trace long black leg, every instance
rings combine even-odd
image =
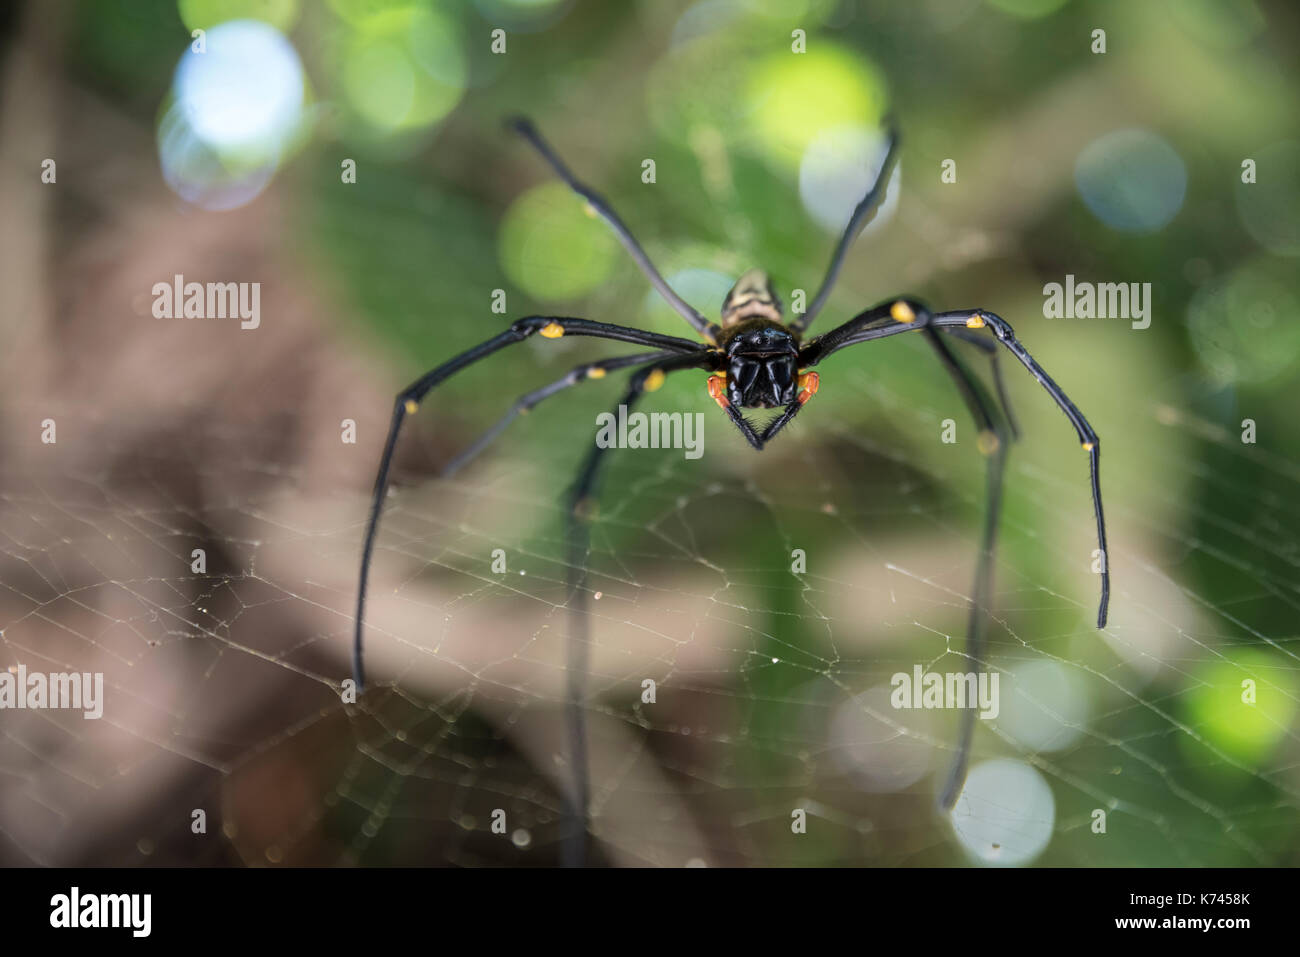
[[[570,631],[568,642],[566,713],[575,797],[570,810],[569,833],[564,844],[563,863],[567,866],[580,866],[585,863],[590,801],[590,784],[587,751],[585,705],[590,646],[587,604],[587,578],[590,547],[590,522],[595,513],[595,499],[600,467],[607,459],[607,448],[594,442],[565,498],[566,546],[568,554],[567,600],[570,613]],[[644,393],[659,388],[666,373],[686,368],[707,366],[708,359],[679,355],[634,372],[627,391],[613,411],[617,416],[620,404],[630,411]]]
[[[844,347],[917,329],[916,316],[927,311],[919,301],[911,299],[898,299],[884,302],[865,310],[837,327],[805,343],[800,351],[800,366],[814,365]]]
[[[604,377],[608,372],[671,357],[676,353],[656,352],[631,355],[584,363],[571,370],[564,376],[545,386],[520,396],[506,413],[468,447],[442,468],[441,476],[446,477],[452,476],[480,453],[494,440],[519,416],[529,412],[544,400],[582,382]]]
[[[1005,385],[999,358],[999,350],[996,342],[963,327],[941,327],[945,333],[978,348],[988,356],[997,395],[1010,432],[1013,439],[1019,439],[1020,432]]]
[[[844,261],[848,248],[863,228],[874,217],[884,197],[899,152],[900,136],[897,128],[891,120],[888,131],[888,144],[885,158],[873,184],[856,207],[836,246],[821,286],[808,309],[802,316],[795,317],[789,324],[791,328],[799,332],[806,330],[821,310],[830,294]]]
[[[841,348],[929,326],[944,328],[990,329],[998,341],[1022,363],[1050,395],[1075,428],[1082,448],[1089,453],[1091,487],[1100,557],[1101,595],[1098,608],[1097,627],[1104,628],[1107,620],[1110,588],[1108,554],[1099,476],[1099,439],[1087,420],[1069,398],[1015,337],[1010,324],[996,314],[982,310],[962,310],[934,314],[925,324],[914,321],[925,310],[916,300],[900,299],[872,307],[833,330],[807,343],[800,352],[800,366],[813,366]]]
[[[987,668],[984,656],[987,621],[990,613],[994,551],[1001,506],[1003,476],[1010,435],[996,415],[978,382],[951,351],[929,322],[930,317],[923,313],[919,319],[923,333],[931,343],[957,387],[980,430],[976,448],[988,457],[986,481],[986,504],[983,529],[967,623],[966,655],[975,665],[977,675]],[[940,794],[940,805],[944,811],[951,811],[967,775],[976,717],[974,703],[969,702],[961,712],[958,747],[945,784]]]
[[[701,344],[688,340],[611,324],[576,318],[532,316],[516,321],[505,331],[451,359],[427,373],[398,394],[376,479],[363,547],[353,646],[353,671],[358,690],[364,688],[364,665],[362,651],[365,601],[371,560],[392,460],[402,425],[406,417],[414,413],[420,401],[436,386],[457,372],[503,348],[539,333],[548,338],[557,338],[566,334],[603,338],[659,348],[700,357],[705,351]]]
[[[588,209],[605,220],[646,277],[667,302],[694,328],[711,342],[715,342],[719,327],[707,320],[676,293],[659,272],[631,232],[604,198],[578,179],[543,138],[530,120],[524,117],[517,117],[509,121],[509,126],[529,141],[564,182],[588,204]]]

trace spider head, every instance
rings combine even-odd
[[[727,359],[726,374],[727,399],[738,408],[778,408],[790,404],[796,396],[798,377],[798,350],[794,336],[781,324],[767,320],[755,319],[740,325],[726,342],[725,349]]]

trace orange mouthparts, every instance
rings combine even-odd
[[[800,375],[798,381],[801,390],[797,397],[797,400],[801,406],[815,395],[819,387],[819,375],[815,372],[807,372]]]

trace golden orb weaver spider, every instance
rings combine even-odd
[[[363,546],[353,648],[353,668],[358,690],[364,686],[362,636],[368,576],[392,460],[402,425],[432,389],[456,373],[503,348],[531,337],[589,336],[651,347],[654,351],[584,363],[551,384],[520,396],[507,414],[443,470],[450,475],[479,453],[517,416],[564,389],[626,367],[635,370],[620,404],[630,408],[641,396],[660,387],[668,374],[687,369],[705,370],[708,393],[754,448],[760,451],[816,395],[821,381],[812,367],[840,349],[910,331],[922,333],[959,390],[979,428],[978,447],[988,460],[985,522],[968,620],[966,656],[983,669],[983,620],[988,611],[992,563],[1007,447],[1018,434],[997,360],[999,346],[1006,348],[1038,381],[1067,416],[1089,458],[1091,488],[1100,556],[1101,591],[1096,627],[1106,626],[1109,596],[1106,536],[1099,480],[1099,440],[1084,416],[1022,345],[1005,319],[982,308],[933,313],[914,298],[893,298],[868,309],[821,336],[804,341],[805,332],[826,303],[852,241],[878,210],[898,155],[900,136],[891,124],[885,158],[872,186],[855,208],[837,244],[820,287],[806,312],[787,321],[766,273],[754,269],[742,275],[724,299],[719,324],[708,321],[674,291],[606,200],[577,179],[527,118],[514,119],[509,125],[537,150],[557,175],[585,201],[588,212],[603,219],[659,294],[696,330],[703,342],[603,322],[560,316],[531,316],[515,321],[504,331],[427,372],[397,395],[375,485]],[[605,450],[597,444],[585,459],[567,500],[570,604],[576,626],[569,643],[567,702],[571,757],[574,770],[571,840],[566,845],[566,862],[580,864],[584,857],[589,799],[583,707],[586,669],[585,574],[588,508]],[[939,333],[971,343],[989,355],[1001,409],[996,408]],[[965,780],[976,710],[967,707],[962,714],[959,746],[938,803],[951,811]],[[782,410],[760,433],[741,413],[746,407]]]

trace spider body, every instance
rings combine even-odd
[[[362,634],[367,580],[390,467],[402,424],[434,387],[468,366],[536,334],[548,339],[572,334],[636,344],[652,350],[582,363],[558,380],[521,396],[502,419],[443,470],[452,473],[485,448],[515,418],[562,390],[625,368],[633,372],[617,409],[629,408],[673,373],[690,368],[707,372],[707,391],[754,448],[761,449],[799,412],[820,387],[814,366],[841,349],[908,332],[920,332],[959,392],[978,428],[975,446],[987,459],[986,511],[967,625],[966,658],[982,667],[985,620],[989,613],[993,550],[1000,506],[1003,466],[1010,442],[1018,434],[997,361],[999,349],[1006,349],[1030,372],[1068,418],[1089,460],[1092,497],[1101,562],[1097,628],[1105,626],[1109,595],[1109,576],[1099,477],[1100,442],[1084,416],[1017,339],[1008,322],[984,308],[933,313],[916,299],[894,297],[867,309],[821,336],[806,340],[805,332],[825,304],[852,241],[877,211],[897,158],[899,138],[891,128],[888,151],[874,184],[851,213],[821,285],[807,311],[785,322],[780,302],[766,273],[753,269],[741,276],[725,298],[718,325],[705,319],[670,287],[609,203],[575,177],[527,119],[512,123],[595,215],[604,219],[654,288],[695,329],[699,339],[685,339],[620,325],[570,317],[530,316],[428,372],[398,394],[375,485],[363,547],[353,650],[357,687],[363,687]],[[591,447],[568,494],[569,604],[574,617],[567,673],[570,746],[574,775],[571,797],[573,830],[568,852],[570,863],[581,863],[589,802],[585,730],[587,524],[605,448]],[[973,733],[975,710],[962,711],[959,745],[939,801],[944,809],[952,809],[964,781]],[[991,360],[997,402],[947,345],[954,338],[979,348]],[[741,409],[780,409],[761,432],[742,416]]]

